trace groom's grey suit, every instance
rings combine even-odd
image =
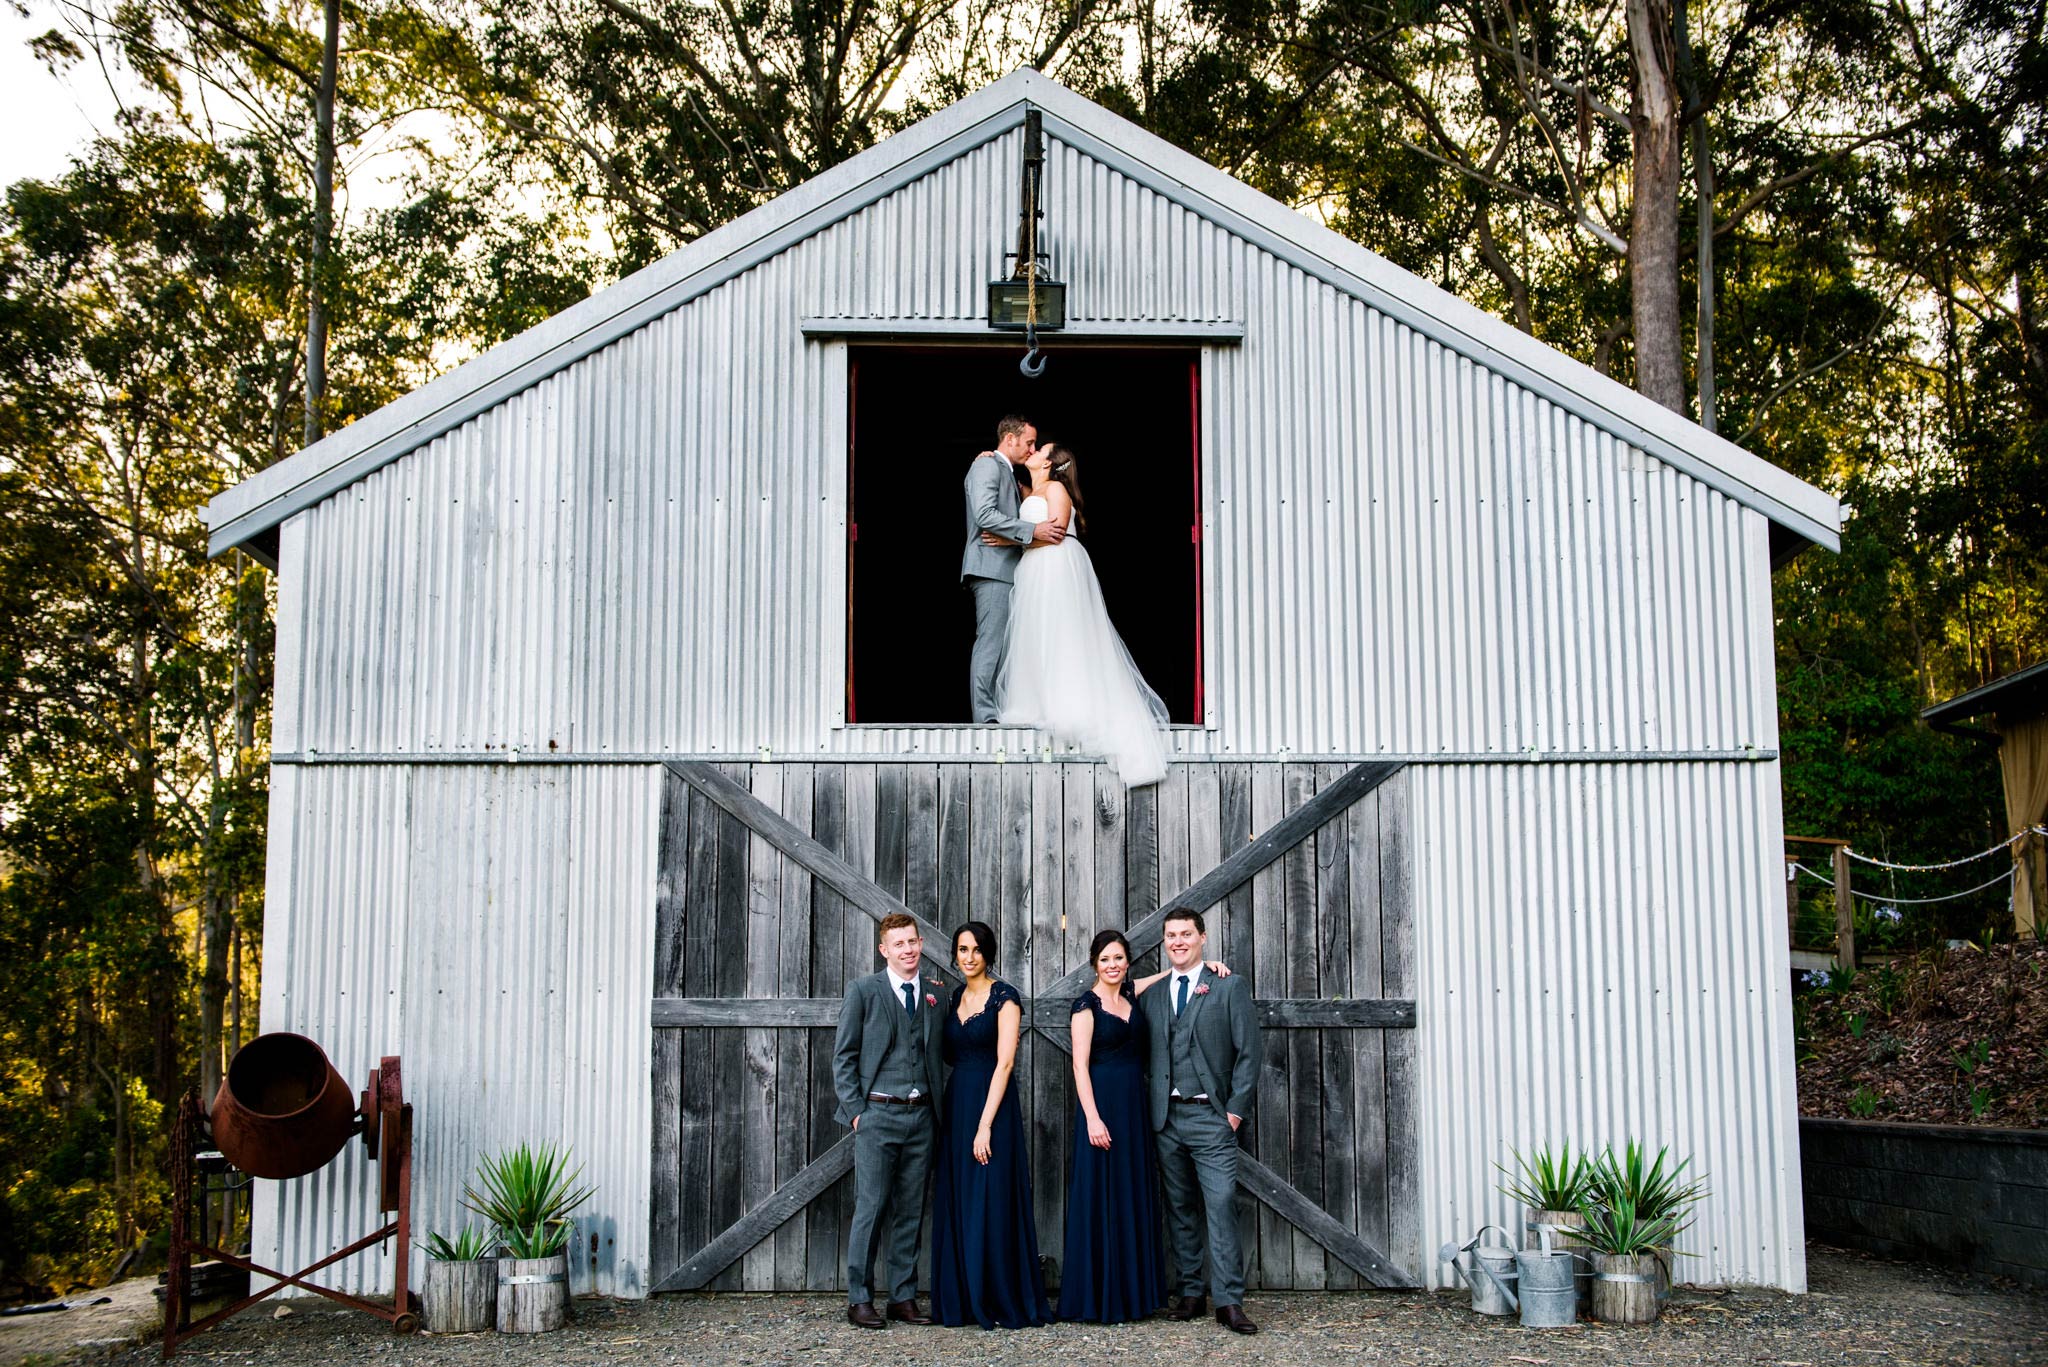
[[[1204,1294],[1203,1259],[1206,1248],[1210,1275],[1206,1290],[1218,1308],[1243,1304],[1244,1276],[1235,1209],[1238,1146],[1227,1116],[1250,1117],[1262,1057],[1256,1009],[1242,977],[1217,978],[1199,965],[1184,1005],[1179,1005],[1172,973],[1146,994],[1149,1033],[1148,1092],[1167,1207],[1167,1224],[1184,1297]],[[1165,1010],[1153,1009],[1156,994],[1165,994]]]
[[[848,1241],[848,1304],[870,1302],[876,1252],[883,1252],[892,1282],[890,1302],[916,1299],[917,1256],[940,1092],[943,1006],[929,1003],[927,996],[946,1001],[940,985],[921,977],[914,985],[915,1012],[907,1008],[891,974],[886,970],[855,980],[847,990],[836,1038],[834,1077],[840,1123],[854,1124],[855,1214]],[[906,1105],[870,1100],[872,1093],[907,1099],[915,1091],[920,1104]]]
[[[998,722],[1000,702],[996,695],[996,682],[1007,638],[1012,580],[1024,547],[1032,541],[1036,525],[1019,518],[1018,482],[1010,461],[998,454],[984,452],[975,459],[965,477],[966,542],[961,562],[961,582],[972,593],[976,620],[976,637],[970,664],[970,698],[976,723]],[[1018,544],[990,547],[980,539],[985,530]]]

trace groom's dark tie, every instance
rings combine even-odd
[[[902,988],[907,1013],[913,1021],[915,1017],[914,988],[912,984],[905,983]]]
[[[1176,1017],[1182,1012],[1187,1003],[1189,979],[1185,974],[1177,976],[1177,992],[1174,1011]]]

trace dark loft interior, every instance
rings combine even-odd
[[[1116,627],[1177,725],[1200,722],[1198,484],[1196,393],[1199,353],[1191,349],[1050,347],[1047,371],[1035,381],[1018,373],[1021,344],[1014,347],[854,347],[850,355],[851,492],[848,719],[855,724],[964,724],[971,721],[966,683],[973,632],[971,604],[957,580],[965,533],[962,479],[975,454],[994,447],[997,419],[1013,410],[1035,419],[1042,438],[1071,446],[1079,463],[1088,530],[1084,538]]]

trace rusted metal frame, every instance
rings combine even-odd
[[[843,858],[808,835],[716,767],[699,761],[668,761],[665,767],[733,818],[832,889],[848,903],[877,922],[894,913],[911,917],[924,938],[936,944],[947,943],[946,933],[854,869]],[[928,961],[940,972],[957,982],[958,968],[934,958]]]
[[[1354,766],[1186,889],[1128,928],[1125,933],[1134,960],[1160,945],[1165,917],[1171,909],[1204,912],[1404,768],[1406,763],[1370,761]],[[1039,994],[1043,998],[1074,997],[1092,979],[1093,966],[1084,964],[1069,972]]]
[[[290,1286],[295,1286],[391,1322],[409,1311],[395,1304],[389,1307],[307,1281],[308,1277],[332,1264],[393,1236],[398,1230],[398,1222],[393,1222],[295,1273],[288,1274],[216,1248],[188,1244],[187,1252],[205,1255],[251,1273],[276,1278],[276,1283],[174,1333],[167,1322],[165,1337],[165,1356],[169,1356],[176,1340],[195,1336]]]

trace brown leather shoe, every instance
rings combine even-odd
[[[916,1325],[928,1325],[933,1322],[930,1316],[920,1313],[916,1299],[892,1302],[887,1305],[887,1315],[888,1319]]]
[[[1169,1318],[1182,1322],[1192,1321],[1205,1315],[1208,1307],[1207,1296],[1203,1295],[1183,1296],[1175,1307],[1168,1312]]]
[[[881,1314],[877,1312],[871,1301],[848,1305],[847,1316],[848,1322],[856,1327],[878,1330],[886,1329],[886,1323]]]
[[[1239,1334],[1250,1335],[1258,1332],[1258,1326],[1247,1317],[1240,1306],[1219,1306],[1215,1313],[1217,1322]]]

